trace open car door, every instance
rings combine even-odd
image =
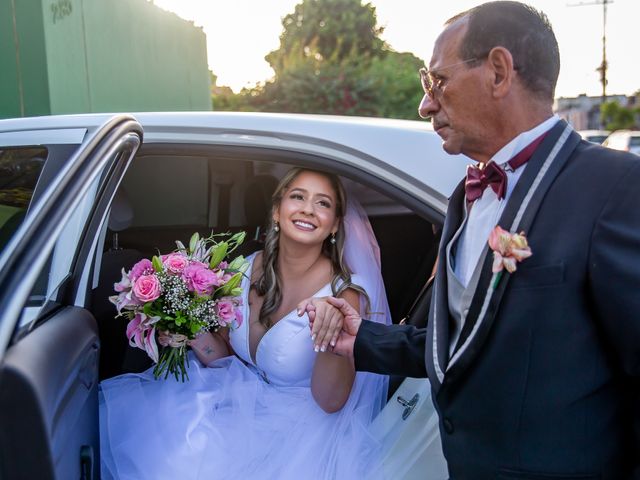
[[[95,319],[85,307],[94,272],[92,261],[103,231],[107,210],[122,176],[142,141],[142,128],[133,117],[120,115],[110,118],[98,128],[84,130],[59,128],[12,131],[10,122],[0,125],[0,324],[0,479],[87,479],[99,477],[98,395],[98,362],[100,346]]]

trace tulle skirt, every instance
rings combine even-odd
[[[202,367],[190,352],[189,380],[182,384],[173,378],[155,380],[151,370],[138,374],[129,374],[102,381],[100,395],[100,422],[102,479],[208,479],[377,479],[383,476],[379,463],[382,457],[381,446],[369,431],[369,424],[379,409],[379,399],[372,399],[368,402],[350,399],[341,411],[328,415],[314,401],[309,387],[277,386],[264,382],[251,366],[246,365],[236,357],[227,357],[216,362],[213,367]],[[356,382],[362,381],[359,373]]]

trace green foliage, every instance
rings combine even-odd
[[[280,48],[268,54],[266,58],[278,76],[291,68],[295,69],[298,64],[310,62],[316,66],[326,62],[339,64],[348,59],[376,56],[382,51],[385,44],[379,37],[384,29],[376,27],[377,21],[375,9],[371,4],[362,5],[361,0],[304,0],[295,7],[294,12],[284,17],[282,24],[284,30],[280,37]]]
[[[391,51],[381,38],[382,28],[378,27],[375,7],[357,0],[304,0],[295,7],[294,12],[284,17],[279,49],[268,54],[266,58],[276,73],[273,79],[252,89],[245,89],[237,95],[219,90],[213,101],[215,110],[285,112],[369,116],[417,119],[417,107],[422,95],[417,72],[423,61],[411,54]]]
[[[640,107],[633,108],[622,106],[616,101],[611,102],[606,102],[601,105],[601,115],[606,129],[612,131],[622,129],[631,129],[639,127],[638,118],[640,114]]]
[[[423,94],[419,81],[418,69],[425,64],[422,60],[410,53],[388,52],[386,56],[373,59],[367,75],[375,81],[378,94],[376,100],[376,116],[391,118],[414,119],[419,119],[417,111]]]

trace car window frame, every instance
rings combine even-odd
[[[74,209],[90,187],[93,180],[103,172],[110,172],[121,157],[116,155],[116,151],[132,147],[129,162],[142,142],[143,135],[141,126],[134,117],[127,115],[117,115],[110,118],[85,139],[80,147],[39,199],[33,204],[30,214],[0,255],[0,335],[0,362],[14,338],[17,325],[29,295],[66,222],[71,216]],[[103,191],[108,197],[108,192],[113,186],[113,182],[107,182],[108,186]],[[31,329],[36,325],[37,317],[26,331]],[[89,225],[85,225],[84,236],[89,230]],[[80,258],[76,250],[75,263]],[[79,245],[84,245],[82,237]],[[94,212],[98,205],[94,203]],[[64,290],[68,296],[68,288]]]

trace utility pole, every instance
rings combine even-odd
[[[607,77],[607,71],[608,65],[606,57],[606,31],[607,9],[607,5],[613,3],[613,0],[597,0],[589,3],[585,2],[581,2],[576,4],[567,5],[570,6],[581,6],[602,5],[603,9],[603,23],[602,46],[602,60],[600,66],[596,69],[600,74],[600,81],[602,86],[601,103],[601,107],[606,101],[606,87],[608,82]],[[601,113],[601,128],[604,129],[604,120]]]

